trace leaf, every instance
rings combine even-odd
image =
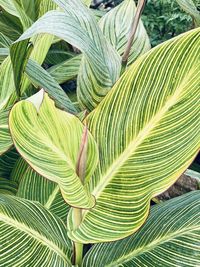
[[[6,36],[2,33],[0,31],[0,46],[4,48],[9,48],[10,44],[11,46],[12,41]]]
[[[9,54],[9,49],[7,48],[0,48],[0,65],[2,63]]]
[[[14,181],[19,184],[20,184],[20,183],[22,179],[24,174],[29,166],[27,162],[21,157],[19,157],[15,163],[12,169],[12,172],[10,174],[10,179]]]
[[[9,180],[5,178],[1,178],[0,176],[0,194],[15,195],[16,195],[18,186],[14,181]]]
[[[104,97],[119,77],[121,68],[121,60],[118,54],[104,37],[98,25],[94,16],[90,12],[87,7],[78,0],[65,1],[61,0],[54,0],[60,7],[64,9],[64,12],[55,11],[51,11],[46,14],[35,23],[18,39],[18,42],[22,41],[40,33],[47,33],[52,34],[64,40],[80,50],[85,54],[82,63],[80,73],[78,79],[78,95],[81,105],[89,110],[93,109]]]
[[[23,174],[23,175],[20,182],[17,194],[17,196],[28,200],[35,201],[39,202],[40,203],[47,209],[51,211],[51,212],[59,217],[66,223],[68,210],[69,210],[69,207],[62,197],[60,190],[58,185],[41,176],[37,173],[29,166],[27,166],[27,168]]]
[[[136,8],[135,4],[133,0],[124,0],[121,4],[117,6],[101,18],[99,22],[100,27],[105,37],[109,40],[112,45],[118,52],[121,56],[124,54],[125,50],[129,37],[130,32],[132,27],[132,23],[136,12]],[[139,56],[150,50],[150,42],[148,36],[144,27],[142,21],[140,21],[138,26],[129,56],[128,65],[132,64]]]
[[[48,97],[49,96],[41,91],[25,101],[21,101],[14,106],[10,114],[9,122],[11,134],[15,145],[18,151],[33,169],[46,178],[58,184],[60,188],[63,197],[69,205],[82,208],[89,208],[94,206],[94,199],[87,191],[76,173],[76,166],[84,127],[80,121],[75,116],[60,110],[56,108],[53,101]],[[88,181],[95,169],[98,162],[98,154],[96,144],[90,133],[89,135],[88,144],[86,179]]]
[[[64,91],[49,73],[44,69],[36,62],[32,60],[29,60],[27,65],[25,71],[28,76],[29,80],[37,87],[42,88],[50,95],[50,97],[54,99],[57,106],[64,110],[74,114],[78,113],[77,112],[77,111],[73,104],[67,95]]]
[[[4,110],[6,111],[0,111],[0,155],[1,155],[5,152],[11,147],[13,143],[10,134],[8,124],[8,118],[9,110]]]
[[[199,108],[200,64],[199,56],[200,50],[200,29],[196,29],[160,45],[139,58],[129,69],[116,84],[100,105],[87,117],[88,128],[94,137],[99,148],[100,160],[96,170],[89,183],[88,187],[91,193],[96,199],[96,204],[94,208],[83,212],[83,220],[78,229],[73,232],[72,219],[73,215],[71,210],[68,218],[69,238],[77,242],[92,243],[113,241],[130,235],[139,229],[145,221],[148,215],[151,198],[163,192],[172,185],[190,164],[199,150],[200,132]]]
[[[155,266],[170,267],[174,266],[179,267],[183,266],[187,267],[192,266],[199,266],[200,262],[200,191],[195,191],[152,207],[149,218],[143,227],[135,234],[125,239],[116,242],[94,245],[84,259],[82,267],[98,266],[99,267],[129,267],[136,266],[140,267],[149,266]]]
[[[21,23],[22,24],[24,29],[31,27],[32,21],[27,15],[24,10],[18,2],[19,1],[13,0],[0,0],[0,6],[4,9],[9,13],[19,18]]]
[[[200,13],[196,7],[193,1],[194,0],[176,0],[176,1],[183,10],[191,16],[194,20],[195,21],[196,27],[200,26]]]
[[[47,70],[52,77],[60,84],[61,84],[69,80],[75,79],[79,72],[82,56],[83,55],[78,55],[65,61],[61,63],[51,67],[48,69]]]
[[[6,178],[9,179],[12,171],[19,157],[19,155],[16,151],[15,149],[12,149],[0,156],[0,177]]]
[[[52,214],[38,203],[28,201],[20,198],[2,195],[0,197],[0,226],[1,244],[0,251],[1,255],[0,260],[0,266],[5,266],[9,267],[18,266],[53,266],[55,265],[61,267],[68,267],[72,266],[70,260],[72,255],[71,246],[72,246],[70,241],[67,237],[67,230],[61,220]]]

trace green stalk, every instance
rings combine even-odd
[[[81,266],[82,262],[83,254],[83,245],[82,243],[78,243],[74,242],[75,250],[75,257],[74,262],[75,260],[75,265]],[[82,218],[82,213],[81,209],[75,208],[73,209],[74,213],[74,229],[77,229],[81,222]]]

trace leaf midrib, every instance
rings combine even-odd
[[[18,222],[9,217],[8,217],[3,214],[1,214],[0,217],[1,221],[2,221],[10,225],[18,230],[23,232],[25,233],[34,239],[35,239],[40,243],[44,244],[47,247],[52,251],[59,255],[66,263],[68,260],[64,252],[55,244],[42,235],[39,235],[39,233],[33,229],[31,228],[29,228],[24,224]]]
[[[179,237],[192,231],[198,230],[200,229],[200,225],[199,225],[192,227],[184,228],[180,231],[176,231],[171,234],[170,234],[159,239],[154,239],[153,242],[152,242],[145,247],[141,247],[137,249],[123,257],[111,263],[112,264],[105,265],[105,267],[115,267],[120,265],[131,260],[135,257],[136,257],[153,249],[156,247],[177,237]]]
[[[98,198],[103,190],[121,167],[128,159],[137,149],[141,143],[145,140],[148,135],[155,127],[158,123],[163,117],[166,112],[176,103],[179,96],[182,90],[182,82],[181,84],[175,92],[172,97],[170,97],[168,101],[166,101],[165,105],[161,108],[149,122],[138,134],[136,138],[137,139],[132,140],[127,147],[117,159],[113,163],[107,171],[105,175],[101,178],[101,181],[97,187],[93,189],[92,195],[94,195],[96,199]]]

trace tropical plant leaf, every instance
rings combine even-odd
[[[193,1],[194,0],[176,0],[176,1],[183,10],[191,16],[194,20],[195,24],[197,27],[200,26],[200,11],[198,11],[198,10]]]
[[[146,266],[179,267],[186,266],[184,267],[200,266],[200,191],[192,192],[158,205],[152,207],[149,218],[143,227],[138,232],[127,238],[116,242],[100,244],[93,246],[83,261],[82,267],[89,267],[93,266],[104,267],[130,267],[135,266],[142,267]]]
[[[0,65],[2,63],[9,54],[9,49],[7,48],[0,48]]]
[[[47,33],[52,34],[62,39],[81,50],[83,52],[84,56],[78,78],[78,97],[81,105],[89,110],[93,109],[104,97],[119,77],[121,68],[121,60],[119,55],[105,38],[98,25],[95,18],[85,5],[79,0],[64,1],[62,0],[54,0],[60,7],[64,9],[64,12],[55,11],[51,11],[46,14],[36,22],[18,39],[18,42],[25,40],[39,33]]]
[[[12,171],[19,157],[19,155],[16,151],[15,149],[12,149],[0,156],[0,177],[1,177],[9,179]]]
[[[5,152],[11,147],[13,143],[10,135],[8,123],[8,118],[9,110],[3,110],[5,111],[0,111],[0,155],[1,155]]]
[[[4,9],[10,14],[19,18],[22,25],[24,29],[24,30],[30,27],[32,23],[32,20],[28,17],[26,12],[25,11],[18,2],[19,1],[13,0],[0,0],[0,6]]]
[[[0,176],[0,195],[3,194],[12,195],[16,195],[18,186],[17,183],[14,182],[14,181],[6,179],[7,178],[1,178]]]
[[[10,179],[14,181],[19,184],[20,184],[21,181],[24,175],[24,174],[28,168],[29,166],[27,162],[21,157],[18,157],[18,158],[14,165],[10,174]]]
[[[18,266],[34,266],[49,267],[53,266],[64,267],[68,267],[72,266],[70,260],[72,255],[71,246],[72,246],[70,241],[67,237],[67,229],[59,218],[53,215],[40,204],[15,197],[4,195],[0,195],[0,226],[1,244],[0,251],[1,255],[0,260],[0,266],[5,266],[9,267]]]
[[[136,8],[135,4],[133,0],[125,0],[119,5],[103,16],[99,22],[100,27],[107,39],[118,52],[121,56],[124,54],[129,37],[132,27],[132,23],[136,12]],[[138,26],[132,46],[129,57],[128,62],[129,65],[133,63],[139,56],[150,50],[150,41],[143,25],[142,21],[140,21]]]
[[[58,184],[64,199],[71,205],[76,207],[89,208],[94,206],[94,199],[86,189],[76,172],[76,168],[80,149],[83,131],[84,127],[80,121],[73,115],[60,110],[55,107],[54,103],[42,89],[40,92],[28,99],[18,103],[11,109],[9,123],[11,132],[14,143],[18,151],[29,164],[41,175]],[[88,150],[85,177],[85,181],[89,180],[95,169],[98,162],[98,156],[97,147],[93,137],[89,133],[88,140]]]
[[[4,34],[0,32],[0,47],[7,48],[9,48],[10,44],[11,46],[12,41],[6,36]]]
[[[26,199],[33,201],[36,201],[40,203],[47,209],[51,211],[51,212],[59,217],[66,223],[67,219],[67,215],[69,210],[69,207],[62,197],[60,190],[58,185],[41,176],[37,173],[29,166],[27,166],[27,168],[24,173],[20,181],[19,187],[18,189],[17,196]]]
[[[77,76],[78,75],[81,63],[82,55],[78,55],[76,56],[71,58],[61,63],[54,66],[53,66],[47,70],[54,79],[60,84],[61,84],[69,80],[75,79]]]
[[[67,95],[64,91],[54,79],[51,75],[36,62],[32,60],[29,60],[25,71],[28,76],[30,81],[37,87],[42,88],[48,93],[51,98],[55,100],[56,105],[62,109],[71,113],[75,114],[78,112],[71,101]]]
[[[88,186],[91,193],[96,199],[96,204],[94,208],[83,212],[83,219],[78,229],[74,231],[72,223],[73,214],[71,210],[68,217],[69,237],[77,242],[90,243],[112,241],[126,237],[138,230],[145,221],[148,215],[151,198],[161,193],[171,186],[191,163],[199,149],[200,141],[199,99],[200,73],[200,29],[196,29],[162,44],[140,57],[135,62],[116,84],[100,105],[87,117],[88,127],[95,139],[100,150],[100,159],[99,164]]]

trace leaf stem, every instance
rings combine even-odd
[[[124,71],[127,65],[128,59],[132,45],[132,43],[134,39],[136,33],[140,18],[145,6],[146,0],[138,0],[138,2],[135,16],[133,20],[131,29],[132,29],[129,35],[128,41],[126,46],[125,51],[122,57],[122,72]]]
[[[82,262],[83,254],[83,245],[82,243],[78,243],[74,242],[75,252],[74,250],[75,258],[74,256],[75,265],[81,266]],[[77,208],[75,208],[73,209],[74,215],[74,229],[77,229],[79,226],[81,222],[82,218],[82,210]]]

